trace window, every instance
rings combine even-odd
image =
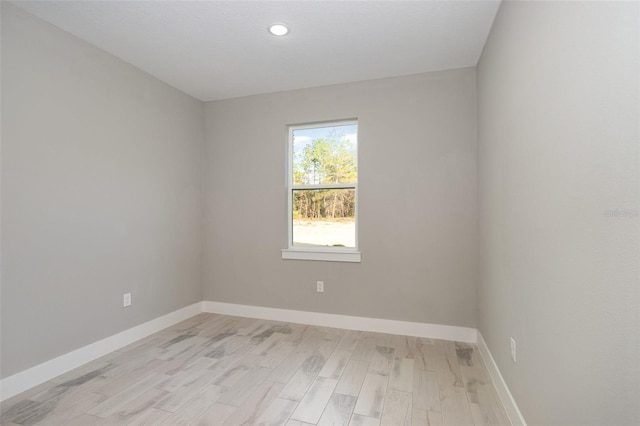
[[[358,178],[357,155],[357,122],[353,120],[338,122],[289,126],[288,174],[288,219],[289,229],[288,248],[283,250],[283,259],[293,259],[360,262],[357,240],[357,186]]]

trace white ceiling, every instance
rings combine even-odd
[[[16,1],[14,4],[137,67],[184,92],[204,101],[332,84],[472,66],[476,65],[499,5],[499,0],[345,1]],[[268,25],[275,22],[285,22],[291,29],[287,36],[276,38],[267,32]]]

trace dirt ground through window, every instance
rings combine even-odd
[[[328,246],[341,245],[347,247],[355,247],[355,221],[342,219],[337,221],[321,220],[309,220],[295,219],[293,222],[293,227],[294,245],[317,245]]]

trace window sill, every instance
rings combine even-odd
[[[289,260],[300,260],[323,261],[346,262],[358,263],[361,262],[361,253],[354,251],[330,251],[318,250],[296,249],[282,249],[282,259]]]

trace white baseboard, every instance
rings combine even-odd
[[[271,320],[337,328],[423,337],[463,342],[476,343],[477,335],[477,330],[472,328],[392,320],[312,312],[244,305],[209,301],[203,301],[203,312]]]
[[[351,316],[245,305],[208,301],[202,301],[186,307],[70,352],[8,377],[0,381],[0,402],[4,400],[134,342],[203,312],[305,324],[354,330],[396,334],[472,343],[476,343],[500,398],[512,424],[527,426],[481,334],[473,328]]]
[[[512,395],[509,390],[487,345],[480,332],[478,330],[477,335],[477,345],[485,365],[490,375],[498,394],[499,398],[503,405],[512,425],[517,426],[526,426],[526,423]]]
[[[196,315],[202,312],[202,301],[175,311],[101,340],[55,358],[33,367],[0,380],[0,402],[9,398],[57,376],[78,367],[127,345]]]

